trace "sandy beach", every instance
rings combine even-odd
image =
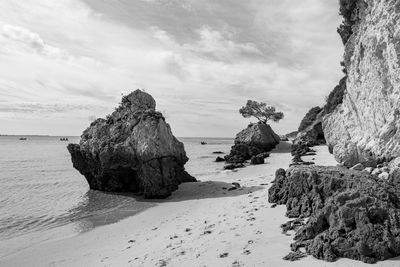
[[[114,224],[98,227],[91,231],[77,236],[31,247],[0,260],[0,266],[365,266],[365,263],[344,259],[332,263],[320,261],[310,256],[296,262],[289,262],[282,259],[290,250],[293,234],[285,235],[281,233],[280,225],[288,220],[285,216],[285,205],[272,208],[268,200],[268,191],[277,168],[288,168],[291,159],[289,142],[281,142],[263,165],[251,166],[235,171],[224,171],[206,181],[184,184],[165,201],[152,201],[155,206],[133,216]],[[316,156],[304,157],[305,160],[315,159],[316,163],[322,165],[335,165],[336,162],[325,146],[313,147],[317,152]],[[377,263],[377,266],[398,266],[400,258]],[[232,182],[240,182],[241,188],[228,192]]]

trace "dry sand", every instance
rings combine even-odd
[[[310,256],[296,262],[289,262],[281,259],[290,251],[289,247],[294,235],[281,234],[280,225],[288,220],[285,216],[285,205],[272,208],[268,200],[268,190],[274,177],[275,170],[279,168],[287,168],[291,160],[289,142],[283,142],[273,152],[265,165],[252,166],[236,171],[224,171],[219,175],[210,177],[210,181],[184,184],[167,200],[154,202],[156,206],[114,224],[99,227],[89,232],[77,236],[32,247],[0,260],[0,266],[366,266],[363,263],[346,259],[341,259],[333,263],[322,262]],[[335,165],[336,163],[325,146],[316,147],[317,155],[312,157],[319,165]],[[379,263],[374,266],[400,266],[400,258]],[[232,182],[238,182],[242,186],[239,190],[228,191]]]

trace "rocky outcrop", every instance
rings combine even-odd
[[[344,66],[347,74],[346,87],[342,103],[335,108],[332,113],[326,116],[323,121],[323,129],[327,142],[332,149],[333,153],[338,161],[349,167],[361,162],[367,166],[374,166],[381,162],[387,161],[400,156],[400,20],[400,5],[398,1],[392,0],[385,1],[381,0],[341,0],[341,12],[344,17],[344,24],[338,29],[345,44]]]
[[[315,117],[313,121],[305,128],[300,132],[298,134],[293,142],[294,144],[299,143],[303,143],[311,147],[317,145],[324,144],[326,143],[324,133],[322,127],[322,120],[324,115],[324,111],[320,111]]]
[[[230,154],[225,157],[226,161],[230,163],[242,163],[247,160],[250,160],[252,157],[271,150],[280,142],[280,138],[272,129],[268,124],[262,123],[251,124],[251,125],[237,134],[234,146],[232,146]]]
[[[298,229],[295,238],[295,243],[291,244],[291,249],[296,252],[301,248],[305,248],[306,252],[319,259],[333,261],[340,257],[344,257],[371,263],[400,255],[400,189],[399,185],[362,172],[336,167],[305,166],[292,168],[287,171],[280,169],[276,172],[276,178],[273,185],[269,190],[269,201],[273,203],[285,204],[287,208],[287,216],[303,218],[310,217],[306,224]]]
[[[105,119],[97,119],[84,131],[79,144],[69,144],[68,149],[71,155],[73,165],[87,180],[91,189],[114,192],[130,192],[143,194],[146,198],[164,198],[170,195],[172,191],[176,190],[181,182],[197,181],[184,170],[184,164],[188,161],[183,144],[174,137],[169,126],[160,112],[156,112],[156,103],[152,96],[140,90],[136,90],[123,98],[119,107]]]

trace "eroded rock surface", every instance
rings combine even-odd
[[[319,259],[334,261],[339,257],[344,257],[371,263],[400,255],[400,186],[393,182],[382,180],[365,172],[336,167],[304,166],[291,168],[287,171],[280,169],[276,171],[276,178],[273,185],[269,191],[269,202],[287,205],[287,217],[310,217],[306,224],[299,229],[295,236],[295,243],[291,244],[292,251],[297,251],[304,246],[306,252]]]
[[[384,1],[380,0],[355,0],[347,1],[349,5],[342,5],[345,22],[339,30],[345,44],[344,66],[347,73],[346,90],[342,104],[335,108],[332,113],[326,116],[323,122],[323,128],[325,137],[337,160],[349,167],[359,163],[369,166],[376,166],[379,162],[387,161],[400,156],[400,6],[399,1],[393,0]]]
[[[268,124],[261,123],[251,124],[251,125],[237,134],[234,146],[232,146],[230,154],[225,157],[226,161],[232,163],[242,163],[247,160],[250,160],[253,156],[257,156],[265,152],[272,150],[280,141],[279,137],[272,129]]]
[[[172,191],[176,190],[181,182],[197,181],[184,170],[184,164],[188,161],[183,144],[174,137],[169,126],[160,112],[156,112],[156,103],[152,96],[140,90],[136,90],[127,96],[123,97],[121,104],[114,112],[105,119],[97,119],[84,131],[79,144],[69,144],[68,149],[71,155],[73,165],[87,180],[91,189],[114,192],[129,192],[140,193],[149,198],[164,198],[170,195]]]

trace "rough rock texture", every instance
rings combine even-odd
[[[343,11],[341,10],[346,22],[344,26],[339,29],[345,45],[344,65],[347,73],[346,90],[342,103],[330,114],[326,116],[323,122],[323,128],[327,142],[332,149],[337,160],[350,167],[360,162],[368,166],[374,166],[380,162],[387,161],[400,156],[400,21],[400,2],[395,0],[353,0],[347,5],[342,5]]]
[[[310,217],[307,223],[298,230],[295,236],[295,243],[291,244],[292,251],[299,251],[299,248],[304,247],[308,253],[319,259],[333,261],[340,257],[344,257],[371,263],[400,255],[400,189],[398,184],[381,180],[364,172],[337,167],[304,166],[292,168],[287,171],[281,169],[277,170],[275,182],[269,191],[269,202],[281,204],[286,204],[288,217]]]
[[[311,147],[317,145],[324,144],[326,143],[324,133],[322,127],[322,120],[324,113],[322,110],[321,112],[316,115],[316,117],[313,122],[302,131],[298,133],[298,134],[293,142],[295,144],[300,142],[306,144],[306,145]]]
[[[234,146],[232,146],[230,154],[225,157],[226,161],[232,163],[242,163],[247,160],[251,159],[251,157],[256,156],[264,152],[267,152],[273,149],[280,141],[279,137],[272,129],[268,124],[261,123],[251,124],[251,125],[237,134]]]
[[[252,156],[250,163],[253,165],[265,164],[264,163],[264,157],[262,155],[258,155],[256,156]]]
[[[184,170],[184,164],[188,161],[183,144],[174,137],[162,114],[155,110],[156,104],[152,96],[139,90],[137,90],[127,96],[123,97],[121,105],[106,119],[97,119],[84,131],[79,144],[69,144],[68,149],[71,155],[73,165],[87,180],[91,189],[116,192],[130,192],[141,193],[148,198],[163,198],[169,196],[176,189],[181,182],[197,181]]]

